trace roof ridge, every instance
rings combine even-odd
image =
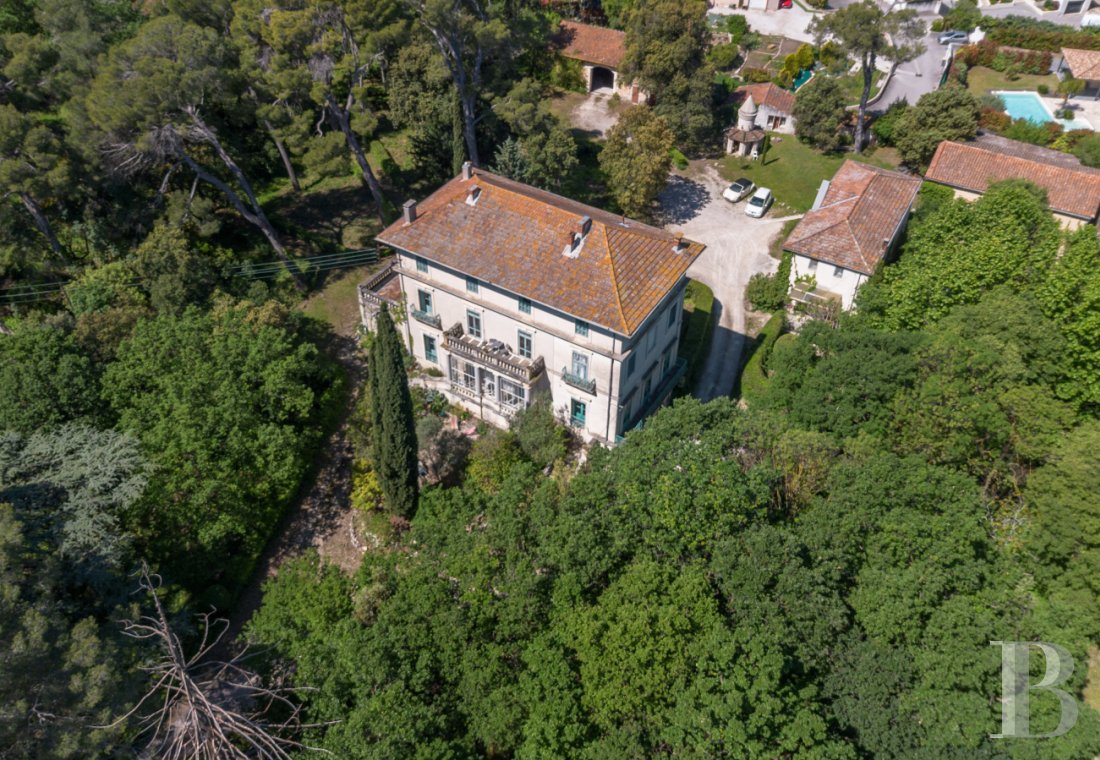
[[[615,256],[608,236],[608,232],[606,226],[601,226],[601,230],[604,238],[604,242],[608,256],[612,282],[615,294],[615,301],[618,312],[623,325],[629,325],[622,302],[622,296]]]

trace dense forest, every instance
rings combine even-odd
[[[658,188],[673,145],[693,156],[712,149],[726,96],[702,54],[708,42],[703,1],[619,0],[604,3],[473,0],[162,0],[0,0],[0,530],[0,756],[71,758],[159,755],[181,738],[155,721],[182,691],[205,690],[241,713],[228,741],[251,748],[276,735],[279,753],[327,749],[336,757],[559,757],[1084,758],[1100,754],[1100,723],[1089,660],[1099,638],[1100,504],[1100,253],[1094,228],[1062,232],[1032,186],[1008,182],[970,205],[926,189],[898,260],[862,290],[858,314],[800,325],[770,347],[767,388],[746,402],[677,400],[614,448],[578,453],[541,401],[508,432],[485,430],[472,446],[423,413],[412,431],[394,411],[437,403],[408,393],[400,347],[386,337],[363,341],[371,383],[355,389],[347,339],[299,307],[335,270],[321,255],[363,248],[403,199],[431,189],[469,159],[521,180],[615,209],[647,211],[634,172]],[[282,567],[242,635],[256,656],[210,675],[204,613],[230,614],[286,511],[312,479],[319,453],[347,410],[357,473],[351,503],[389,504],[375,544],[352,574],[310,552]],[[613,24],[627,31],[628,66],[656,97],[654,109],[632,111],[604,145],[569,132],[547,106],[548,87],[576,87],[578,71],[549,53],[548,41],[561,15]],[[1078,665],[1067,689],[1092,695],[1071,732],[1052,740],[999,740],[1001,657],[991,640],[1044,640],[1068,648]],[[1052,730],[1060,707],[1051,694],[1032,693],[1032,731]],[[395,490],[385,468],[400,470],[414,444],[429,475]]]

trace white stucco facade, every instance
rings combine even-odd
[[[599,325],[580,321],[565,313],[441,265],[427,258],[398,250],[397,265],[404,305],[403,330],[412,354],[421,366],[438,368],[446,380],[444,391],[449,399],[496,426],[507,426],[513,412],[529,403],[534,393],[549,392],[556,414],[586,439],[612,443],[667,397],[683,369],[677,358],[685,278],[669,291],[632,336],[622,336]]]
[[[799,277],[814,277],[816,281],[816,294],[827,298],[830,293],[839,297],[843,309],[848,310],[854,303],[856,291],[869,278],[865,274],[843,267],[824,262],[799,254],[793,254],[790,275],[790,284],[792,289]]]

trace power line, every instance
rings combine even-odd
[[[249,279],[267,279],[275,277],[294,266],[304,274],[318,273],[375,263],[380,258],[377,249],[367,248],[294,259],[287,262],[276,260],[264,262],[246,262],[225,267],[222,271],[225,276]],[[92,287],[91,285],[74,283],[70,281],[54,281],[13,287],[0,289],[0,304],[7,305],[23,304],[49,300],[74,289]],[[143,278],[120,284],[132,286],[141,285]]]

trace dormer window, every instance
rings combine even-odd
[[[473,185],[468,192],[466,200],[467,205],[475,206],[483,190],[477,185]]]

